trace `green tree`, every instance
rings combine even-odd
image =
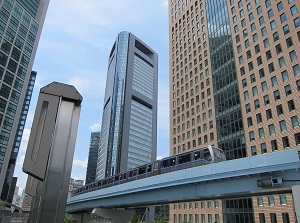
[[[139,219],[138,215],[134,214],[133,216],[125,221],[125,223],[139,223],[140,222]]]
[[[158,214],[156,214],[155,217],[155,223],[167,223],[168,222],[164,216],[160,213]]]
[[[70,214],[66,214],[64,219],[64,223],[73,223],[74,219],[73,218]]]

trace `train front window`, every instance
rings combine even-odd
[[[211,161],[212,160],[210,152],[208,149],[205,149],[204,152],[204,159],[208,161]]]
[[[148,165],[147,166],[147,172],[151,172],[152,168],[151,169],[152,165],[150,164]]]

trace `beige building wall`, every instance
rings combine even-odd
[[[293,148],[300,148],[299,120],[300,98],[300,49],[299,45],[300,37],[300,1],[296,0],[267,1],[263,0],[228,0],[227,2],[230,25],[242,114],[247,156],[257,155],[262,153]],[[213,82],[211,66],[208,26],[206,19],[206,0],[169,0],[169,25],[170,89],[170,155],[174,155],[211,144],[218,145]],[[219,207],[204,208],[200,207],[201,202],[206,203],[210,201],[204,201],[176,204],[170,204],[170,222],[182,222],[190,217],[196,222],[196,213],[199,217],[199,223],[203,213],[207,223],[209,213],[212,217],[212,222],[216,222],[215,215],[219,214],[222,223],[222,201],[219,199]],[[279,195],[274,195],[275,205],[258,206],[256,197],[252,197],[255,221],[259,223],[259,213],[265,213],[266,222],[270,222],[270,213],[276,213],[277,222],[283,222],[281,213],[288,213],[290,222],[294,222],[294,214],[291,194],[287,194],[287,205],[280,205]],[[268,196],[263,196],[263,201],[267,202]],[[195,209],[196,203],[200,205]]]

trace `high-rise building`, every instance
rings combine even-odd
[[[17,158],[19,150],[21,143],[23,132],[25,125],[26,120],[32,95],[37,73],[38,72],[32,71],[30,77],[27,88],[26,94],[24,100],[22,109],[18,124],[17,131],[15,137],[13,147],[13,151],[12,149],[10,159],[6,173],[6,177],[4,183],[1,196],[2,199],[7,201],[11,203],[12,201],[12,197],[14,193],[14,189],[16,186],[17,181],[17,177],[15,181],[13,177],[13,176],[17,160]]]
[[[89,184],[90,183],[95,182],[96,176],[97,163],[98,153],[100,138],[100,132],[93,132],[91,133],[90,142],[89,151],[87,168],[85,184]]]
[[[0,3],[0,75],[0,163],[0,185],[1,199],[6,200],[7,192],[9,190],[10,180],[13,174],[16,157],[18,150],[18,145],[14,144],[20,140],[22,135],[18,135],[20,130],[19,121],[23,116],[22,112],[24,112],[23,105],[24,100],[28,92],[27,88],[30,84],[32,76],[31,75],[32,67],[38,44],[49,2],[49,0],[2,0]],[[4,193],[3,189],[4,184],[6,188]]]
[[[143,164],[156,160],[157,130],[157,75],[158,71],[157,62],[158,60],[157,53],[130,32],[121,32],[114,43],[109,58],[102,122],[100,137],[100,145],[98,155],[97,173],[96,180],[100,179],[134,168]]]
[[[299,115],[297,111],[300,107],[299,99],[300,79],[300,19],[299,14],[300,2],[295,0],[178,0],[169,0],[170,76],[170,154],[173,155],[207,145],[213,144],[224,150],[227,159],[234,159],[292,148],[300,148]],[[279,222],[295,221],[292,209],[291,194],[279,192],[268,196],[243,198],[232,200],[223,200],[201,201],[198,210],[198,202],[170,205],[170,216],[171,222],[186,220],[218,222],[239,222],[233,219],[244,219],[271,222],[277,218]],[[249,213],[242,213],[243,208],[248,208]],[[234,209],[235,213],[229,213]]]

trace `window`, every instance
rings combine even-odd
[[[255,97],[258,93],[257,87],[256,86],[252,88],[253,97],[254,95]]]
[[[284,23],[287,19],[285,13],[281,14],[280,17],[281,23]]]
[[[271,62],[268,66],[269,72],[271,73],[275,71],[274,64],[272,63]]]
[[[282,215],[283,223],[290,223],[289,214],[287,213],[282,213]]]
[[[257,8],[257,13],[258,15],[262,13],[262,7],[260,6],[258,7]]]
[[[274,77],[271,78],[272,85],[273,87],[278,85],[277,79],[275,75]]]
[[[249,133],[250,142],[251,141],[255,140],[254,133],[255,132],[251,131]]]
[[[262,98],[264,99],[264,104],[267,105],[270,103],[269,97],[270,96],[266,95]]]
[[[296,145],[300,145],[300,133],[296,133],[295,135],[294,133],[295,141]]]
[[[273,33],[273,39],[275,43],[278,39],[279,41],[279,37],[278,32],[274,32],[276,33]]]
[[[251,146],[251,152],[252,156],[257,155],[256,146]]]
[[[284,26],[283,29],[284,35],[288,34],[290,32],[289,25],[288,24]]]
[[[271,143],[272,151],[277,151],[278,150],[277,141],[275,140],[271,140]]]
[[[261,25],[265,23],[264,18],[262,15],[259,19],[259,24]]]
[[[274,97],[275,101],[280,99],[280,94],[279,90],[275,90],[277,91],[274,91]]]
[[[288,105],[289,111],[295,110],[295,105],[293,100],[289,100],[291,101],[288,101]]]
[[[281,195],[279,196],[280,200],[280,204],[282,205],[286,205],[287,204],[286,195]]]
[[[263,206],[263,197],[257,197],[257,200],[258,206]]]
[[[300,18],[298,17],[295,19],[294,20],[295,28],[299,27],[300,25]]]
[[[271,18],[274,16],[273,10],[272,9],[268,11],[268,17]]]
[[[255,76],[256,75],[252,74],[251,73],[250,78],[251,83],[253,83],[257,80],[255,80]],[[300,87],[300,83],[299,81],[299,85]]]
[[[276,28],[276,21],[274,20],[270,22],[270,25],[272,30]]]
[[[288,74],[289,73],[285,70],[286,71],[281,72],[281,74],[283,82],[289,79]]]
[[[289,54],[291,62],[292,62],[297,59],[297,56],[295,51],[294,50],[289,53]]]
[[[271,51],[269,49],[266,53],[266,56],[267,60],[271,59],[272,57]]]
[[[251,22],[254,18],[254,17],[253,13],[250,13],[249,15],[249,19]]]
[[[272,119],[272,114],[271,109],[267,109],[269,110],[266,110],[266,114],[267,120]]]
[[[282,138],[283,147],[286,148],[290,147],[289,146],[289,140],[287,136],[286,136]]]
[[[262,122],[262,118],[261,113],[260,113],[256,114],[256,116],[257,124],[261,122]]]
[[[274,206],[275,204],[274,200],[274,196],[268,196],[268,200],[269,206]]]
[[[296,116],[292,116],[294,117],[291,117],[292,126],[295,128],[299,126],[299,124],[298,117]]]
[[[265,218],[265,214],[263,213],[259,213],[259,223],[266,223]]]
[[[275,128],[273,124],[271,124],[268,126],[269,130],[269,134],[271,135],[275,134]]]
[[[264,138],[265,136],[264,129],[262,128],[260,128],[258,129],[259,133],[259,138]]]
[[[297,8],[295,4],[294,6],[293,6],[290,8],[292,16],[293,15],[297,14]]]
[[[267,33],[267,30],[264,26],[261,30],[262,37],[263,35],[264,37]]]
[[[247,118],[247,122],[248,126],[249,127],[253,125],[252,121],[252,117],[248,117],[250,118]]]
[[[286,95],[287,96],[291,94],[292,94],[291,87],[292,86],[288,85],[284,87]]]
[[[291,37],[290,36],[287,40],[286,38],[286,43],[288,48],[292,46],[293,46],[293,42]]]
[[[277,223],[277,220],[276,213],[270,213],[270,215],[271,223]]]
[[[265,74],[264,68],[262,68],[257,72],[259,73],[259,77],[262,78],[266,75]]]
[[[282,2],[280,2],[277,4],[277,8],[279,12],[280,11],[284,8]]]
[[[282,57],[278,59],[279,63],[280,68],[281,67],[284,67],[285,65],[285,61],[283,57]]]
[[[283,109],[281,104],[277,106],[276,105],[277,114],[278,116],[282,114],[283,114]]]
[[[295,76],[300,74],[300,68],[299,64],[297,64],[293,66],[293,71]]]
[[[254,105],[255,109],[261,108],[260,107],[260,103],[258,99],[254,101]]]
[[[249,98],[249,96],[248,91],[245,91],[244,94],[244,100],[250,99]]]
[[[251,112],[250,105],[251,104],[246,104],[245,107],[246,113],[247,113]]]

